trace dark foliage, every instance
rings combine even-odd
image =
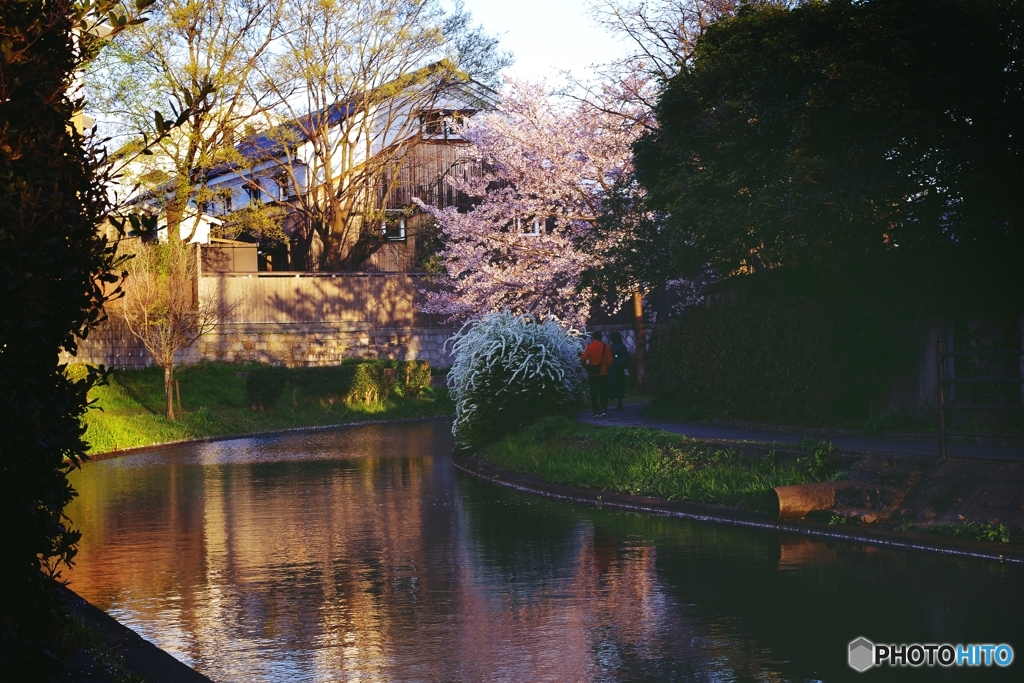
[[[0,681],[49,680],[61,665],[49,647],[60,620],[60,603],[53,579],[60,563],[72,561],[78,536],[62,512],[74,494],[65,474],[86,456],[80,417],[86,408],[86,390],[98,377],[96,372],[72,380],[63,374],[57,353],[76,350],[76,341],[99,316],[103,294],[99,277],[110,270],[113,254],[97,231],[108,208],[106,192],[96,170],[101,165],[69,123],[78,106],[69,90],[78,62],[71,38],[76,6],[68,0],[8,0],[0,4],[0,263],[4,292],[0,307],[0,491]]]
[[[294,398],[312,399],[328,404],[339,402],[373,403],[384,400],[397,388],[407,398],[417,398],[430,381],[431,367],[428,361],[404,361],[351,359],[336,366],[291,368],[257,365],[248,371],[246,382],[247,401],[255,408],[268,409],[280,398],[286,387],[292,387]]]
[[[245,387],[246,399],[250,407],[262,409],[271,408],[280,398],[288,382],[289,369],[278,366],[261,366],[253,367],[247,371]]]
[[[714,24],[699,41],[693,61],[667,83],[656,108],[660,127],[636,146],[638,177],[649,191],[651,207],[667,214],[664,223],[648,225],[643,241],[659,269],[682,275],[699,273],[710,263],[719,274],[781,266],[848,272],[942,274],[931,278],[927,292],[937,300],[954,293],[1021,302],[1024,272],[1015,261],[1024,246],[1024,86],[1021,75],[1024,4],[1018,0],[835,0],[795,6],[746,6],[734,18]],[[890,291],[890,296],[916,297],[920,291]]]
[[[338,366],[297,368],[290,371],[289,380],[291,386],[298,389],[304,398],[309,398],[332,404],[337,401],[344,402],[348,401],[368,403],[382,400],[390,394],[395,384],[393,373],[386,373],[383,364],[379,362],[369,361],[368,362],[346,363]]]
[[[877,372],[880,331],[847,303],[828,303],[805,298],[786,297],[760,299],[700,308],[681,320],[673,321],[655,334],[651,350],[651,374],[658,393],[670,401],[696,408],[704,416],[810,424],[849,419],[863,422],[869,412],[873,378]]]

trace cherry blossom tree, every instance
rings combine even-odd
[[[460,134],[471,143],[467,165],[478,172],[449,174],[448,183],[478,203],[467,213],[420,204],[440,223],[444,245],[442,257],[446,270],[442,292],[429,294],[424,311],[448,315],[451,320],[467,320],[505,309],[541,317],[554,315],[570,326],[582,326],[589,315],[592,293],[580,287],[580,275],[594,266],[615,237],[610,234],[595,241],[594,224],[613,188],[632,171],[631,144],[643,127],[635,125],[638,112],[623,110],[636,105],[620,99],[616,106],[599,108],[584,102],[569,104],[550,98],[541,84],[510,80],[498,111],[478,115],[460,128]]]

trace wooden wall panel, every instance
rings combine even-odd
[[[429,288],[429,282],[424,277],[401,274],[312,274],[290,275],[253,274],[248,276],[220,275],[203,275],[200,284],[200,299],[214,306],[227,323],[261,324],[328,323],[365,323],[377,328],[441,327],[442,316],[424,314],[416,309],[425,297],[420,291]]]

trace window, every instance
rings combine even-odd
[[[544,221],[537,217],[523,219],[521,218],[517,218],[515,223],[517,231],[528,236],[539,236],[542,232]]]
[[[381,222],[381,231],[386,240],[394,242],[405,242],[407,237],[406,230],[406,220],[405,216],[395,216],[397,217],[388,218]]]
[[[274,177],[274,181],[277,187],[277,197],[278,201],[286,201],[292,194],[290,190],[291,186],[289,174],[285,172],[286,173],[281,173]]]
[[[419,116],[423,138],[446,139],[459,139],[458,128],[473,112],[466,110],[444,110],[427,111]]]
[[[245,191],[250,202],[260,201],[262,196],[262,192],[260,187],[256,184],[257,185],[250,184],[245,185]]]

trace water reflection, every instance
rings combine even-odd
[[[444,423],[424,423],[279,438],[208,444],[92,463],[74,477],[81,497],[68,512],[85,534],[71,587],[161,646],[218,681],[713,681],[842,680],[854,674],[845,665],[845,644],[861,634],[880,642],[1009,642],[1022,645],[1022,571],[1012,567],[814,542],[805,539],[562,504],[457,476],[445,456],[451,443]],[[917,680],[986,675],[1012,680],[1012,671],[920,671]],[[871,671],[874,678],[906,678],[908,672]]]

